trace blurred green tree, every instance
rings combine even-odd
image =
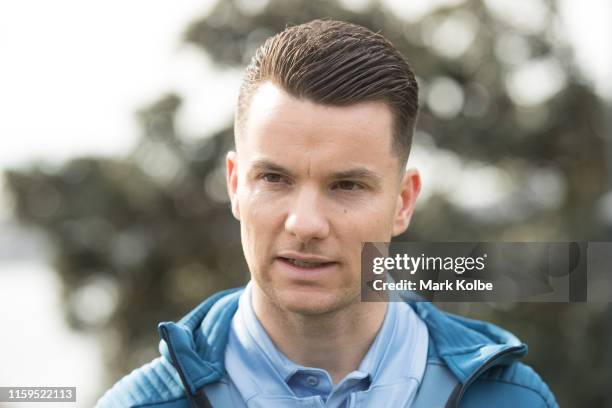
[[[596,206],[607,186],[603,106],[574,65],[571,49],[565,44],[554,1],[533,1],[535,18],[518,19],[494,3],[471,0],[435,7],[413,22],[406,18],[401,2],[368,1],[356,9],[349,2],[314,0],[220,0],[209,14],[189,25],[184,40],[197,46],[221,68],[243,67],[264,39],[288,25],[326,17],[356,22],[384,34],[406,55],[420,78],[422,106],[414,148],[429,161],[442,156],[464,169],[485,169],[510,193],[488,206],[468,206],[460,204],[456,192],[469,181],[451,172],[444,175],[445,188],[435,188],[418,211],[409,230],[397,240],[466,241],[590,240],[601,237],[602,229]],[[157,345],[156,322],[178,318],[211,292],[244,283],[248,275],[241,249],[238,223],[231,216],[224,185],[224,154],[232,145],[232,128],[190,142],[177,132],[173,122],[181,102],[176,95],[167,95],[137,114],[143,131],[141,141],[129,156],[121,159],[77,158],[56,169],[42,168],[6,172],[9,188],[15,197],[17,217],[45,230],[58,251],[55,264],[64,284],[66,315],[74,327],[100,332],[109,367],[109,382],[154,357]],[[540,304],[496,305],[444,305],[447,309],[494,321],[512,330],[531,346],[528,361],[549,383],[562,406],[606,406],[604,390],[612,378],[603,355],[609,335],[606,309],[584,305]],[[100,301],[92,305],[85,300],[93,292]],[[534,100],[538,86],[550,89]]]

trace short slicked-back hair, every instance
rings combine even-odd
[[[325,105],[345,106],[368,101],[382,101],[390,108],[393,118],[393,140],[391,146],[404,166],[409,155],[418,109],[418,86],[413,72],[409,64],[399,51],[386,38],[364,27],[346,22],[330,20],[315,20],[308,23],[290,27],[268,39],[256,52],[247,68],[240,90],[235,120],[235,135],[243,130],[251,98],[260,84],[269,81],[294,96]]]

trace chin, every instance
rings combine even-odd
[[[347,296],[349,294],[342,292],[327,292],[307,290],[284,290],[277,298],[278,306],[283,309],[292,313],[311,316],[328,314],[338,311],[355,302],[355,298]],[[356,300],[359,301],[359,295],[357,295]]]

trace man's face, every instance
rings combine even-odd
[[[397,156],[392,153],[392,117],[390,109],[382,102],[367,102],[344,107],[326,106],[295,98],[268,81],[261,85],[252,97],[246,121],[237,140],[237,153],[230,152],[227,157],[227,180],[234,216],[240,220],[243,249],[255,286],[269,302],[284,310],[302,314],[317,314],[333,312],[360,301],[360,266],[362,242],[386,242],[406,229],[420,188],[419,176],[415,169],[404,173]]]

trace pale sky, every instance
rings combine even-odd
[[[594,82],[596,90],[609,101],[612,101],[612,43],[612,3],[608,0],[588,0],[584,1],[566,0],[560,0],[561,13],[571,41],[574,43],[576,56],[581,67]]]
[[[40,0],[11,0],[0,2],[0,158],[0,169],[37,158],[54,161],[81,154],[96,154],[111,155],[126,152],[138,136],[138,128],[133,118],[133,112],[154,101],[166,91],[176,91],[185,96],[188,102],[182,112],[181,124],[189,131],[200,130],[224,124],[230,114],[237,80],[232,80],[236,73],[224,73],[221,79],[212,76],[210,65],[199,52],[181,42],[180,37],[187,24],[205,12],[208,1],[182,0],[177,2],[136,0],[124,1],[113,0],[101,1],[57,0],[52,2]]]

